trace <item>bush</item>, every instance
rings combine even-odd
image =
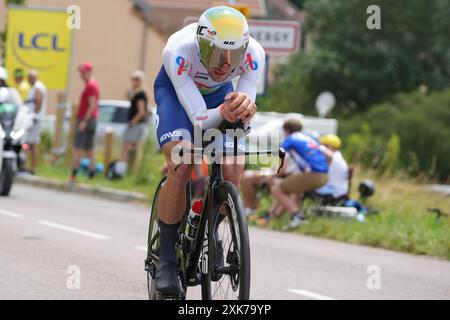
[[[432,90],[442,90],[449,87],[450,67],[449,69],[450,53],[448,46],[450,2],[443,0],[399,0],[395,1],[385,0],[374,1],[366,0],[340,1],[319,0],[304,1],[305,18],[303,31],[306,36],[306,49],[290,57],[285,65],[277,67],[274,81],[269,88],[268,97],[260,101],[261,107],[283,112],[315,113],[314,100],[321,91],[332,91],[337,99],[337,105],[333,112],[337,114],[367,110],[371,105],[385,101],[399,92],[411,92],[424,84]],[[368,30],[366,26],[367,15],[366,10],[371,4],[377,4],[381,10],[381,30]]]
[[[53,142],[52,133],[48,130],[44,130],[41,132],[40,139],[39,147],[40,151],[40,154],[49,154],[52,152]]]
[[[363,166],[377,169],[382,173],[391,172],[397,168],[407,169],[410,174],[414,175],[425,174],[431,178],[436,178],[443,182],[450,179],[450,125],[450,90],[428,94],[421,92],[416,92],[409,94],[401,94],[395,97],[392,102],[373,106],[364,114],[359,114],[340,120],[341,136],[347,141],[344,151],[348,158],[353,162],[360,162]]]

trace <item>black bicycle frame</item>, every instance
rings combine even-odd
[[[214,196],[214,192],[217,184],[223,181],[222,165],[213,163],[212,166],[212,170],[204,198],[204,205],[199,225],[196,236],[193,242],[187,262],[186,275],[188,282],[192,284],[196,283],[197,277],[197,267],[203,247],[205,239],[205,231],[208,220],[214,218],[212,215],[214,211],[215,201]]]
[[[210,177],[204,198],[204,205],[197,233],[192,245],[189,256],[187,260],[186,275],[187,283],[193,285],[197,284],[197,268],[205,239],[205,230],[208,220],[215,218],[212,215],[215,209],[215,190],[218,183],[224,182],[222,168],[222,164],[214,163],[211,166],[211,172]],[[271,150],[265,151],[245,152],[241,154],[247,156],[256,155],[260,155],[264,154],[269,155],[273,155],[274,151]],[[281,160],[279,171],[284,164],[285,156],[284,149],[280,148],[278,152],[278,156]],[[236,149],[237,143],[235,143],[235,154],[238,154],[238,150]],[[194,150],[195,152],[200,150]],[[207,231],[211,233],[211,230]],[[207,255],[210,255],[209,251]]]

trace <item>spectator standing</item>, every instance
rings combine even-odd
[[[121,160],[117,165],[117,173],[120,175],[124,175],[127,170],[129,155],[130,151],[138,149],[144,132],[148,114],[148,98],[145,89],[145,75],[143,71],[137,70],[131,76],[131,84],[130,99],[131,105],[128,114],[128,125],[123,137],[124,141],[121,154]]]
[[[98,103],[100,95],[99,85],[93,76],[93,65],[89,62],[85,62],[79,66],[79,72],[81,78],[85,84],[85,88],[81,95],[77,117],[74,139],[74,149],[70,181],[75,182],[80,164],[81,158],[84,152],[89,159],[89,178],[94,179],[96,165],[94,149],[94,141],[99,111]]]
[[[20,96],[24,102],[27,102],[30,90],[31,90],[31,86],[29,82],[25,79],[25,77],[23,69],[16,69],[14,72],[14,80],[15,86],[18,91],[20,95]]]
[[[44,119],[46,113],[47,99],[47,88],[38,78],[38,71],[34,70],[30,70],[28,74],[28,81],[31,85],[26,102],[27,105],[33,113],[33,126],[28,130],[26,141],[29,146],[29,153],[31,157],[31,162],[30,173],[34,174],[36,170],[38,158],[39,146],[42,122]]]

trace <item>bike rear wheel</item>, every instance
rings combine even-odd
[[[208,223],[208,230],[214,230],[214,232],[208,232],[208,275],[203,277],[202,286],[202,298],[206,300],[248,300],[250,293],[250,250],[248,228],[241,200],[238,192],[235,186],[228,182],[222,182],[215,188],[214,195],[215,202],[213,208],[213,217],[217,217],[218,213],[225,216],[219,226],[216,218],[210,219]],[[223,262],[223,266],[218,266],[217,263],[220,259],[221,252],[214,247],[215,242],[221,242]],[[214,273],[216,277],[215,281],[211,278]]]
[[[166,178],[163,178],[160,182],[155,193],[152,205],[149,226],[147,249],[146,272],[147,270],[147,284],[148,290],[149,300],[158,300],[158,295],[155,288],[155,282],[154,278],[156,271],[157,266],[156,259],[159,255],[159,236],[158,213],[158,205],[160,192],[166,181]]]
[[[186,299],[187,287],[184,271],[185,265],[185,257],[186,253],[184,249],[185,247],[184,243],[179,239],[176,246],[179,267],[179,279],[182,290],[178,296],[162,296],[156,291],[155,280],[156,271],[158,267],[159,263],[160,237],[160,231],[158,221],[158,213],[159,199],[161,191],[167,181],[167,177],[164,177],[160,182],[155,193],[152,205],[149,227],[147,249],[147,258],[145,262],[145,268],[147,272],[147,283],[149,298],[151,300],[182,300]],[[190,182],[186,189],[186,196],[187,204],[190,204]],[[184,217],[179,230],[185,230],[185,217]]]

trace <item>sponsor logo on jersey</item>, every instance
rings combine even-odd
[[[184,73],[182,72],[188,71],[189,65],[189,64],[182,56],[178,56],[176,59],[176,63],[178,66],[179,67],[177,72],[178,76],[180,76]]]
[[[317,150],[319,149],[319,145],[314,141],[312,140],[308,140],[307,143],[307,147],[313,150]]]
[[[180,137],[182,136],[182,132],[180,131],[172,131],[174,132],[170,132],[165,134],[160,137],[160,141],[161,143],[168,139],[170,139],[174,137]]]
[[[204,73],[199,71],[197,71],[194,77],[196,79],[210,80],[209,79],[209,75],[208,73]]]
[[[225,142],[225,147],[226,149],[230,149],[234,148],[234,142]],[[245,145],[242,144],[238,142],[238,146],[237,144],[238,149],[244,152],[246,151]]]
[[[204,121],[208,119],[208,115],[202,115],[204,116],[200,116],[196,117],[196,120],[199,121]]]
[[[259,66],[257,62],[258,61],[253,60],[253,59],[250,53],[247,54],[247,59],[246,59],[244,64],[245,66],[248,71],[254,71],[258,70]]]

